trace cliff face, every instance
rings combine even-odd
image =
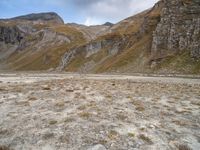
[[[152,50],[152,58],[153,60],[165,58],[167,56],[173,55],[178,53],[180,54],[184,52],[185,51],[189,51],[191,57],[196,58],[196,59],[200,58],[200,1],[198,0],[163,0],[164,6],[161,13],[161,20],[156,29],[153,35]]]
[[[9,44],[8,43],[12,44],[19,43],[23,38],[23,33],[21,32],[20,31],[16,26],[14,27],[12,27],[0,26],[0,42],[5,42],[5,44]]]

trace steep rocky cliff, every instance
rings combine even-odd
[[[15,25],[15,27],[11,27],[3,26],[0,28],[0,42],[5,42],[5,44],[12,43],[10,44],[20,43],[20,42],[23,38],[23,33],[21,32],[20,31]]]
[[[165,57],[169,55],[172,55],[176,53],[181,53],[187,50],[188,51],[190,52],[191,57],[196,58],[200,58],[200,1],[198,0],[164,0],[164,6],[161,13],[161,20],[153,34],[152,51],[153,59],[157,59]]]

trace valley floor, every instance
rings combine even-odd
[[[165,77],[155,77],[111,75],[84,75],[76,74],[20,73],[0,73],[0,150],[6,150],[10,149],[17,150],[67,150],[65,149],[74,150],[147,150],[190,150],[200,150],[200,79]]]

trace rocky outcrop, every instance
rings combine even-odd
[[[160,59],[179,53],[184,53],[184,51],[188,51],[190,52],[190,56],[197,59],[200,58],[200,1],[198,0],[163,0],[164,6],[162,10],[161,16],[161,20],[153,34],[152,51],[152,58],[153,60]]]
[[[6,44],[13,44],[20,43],[20,42],[23,38],[24,36],[22,32],[15,26],[14,27],[4,26],[0,26],[0,42],[2,42]]]
[[[62,70],[66,68],[70,63],[72,61],[75,59],[76,59],[81,55],[85,61],[87,63],[83,64],[81,65],[84,66],[88,64],[88,60],[93,56],[99,52],[105,50],[107,54],[107,56],[105,57],[113,56],[120,52],[121,46],[123,45],[122,43],[126,41],[122,37],[116,36],[117,37],[110,36],[111,37],[97,39],[83,45],[79,47],[74,48],[66,52],[63,56],[59,66],[58,65],[57,70]],[[96,64],[94,63],[92,67],[90,64],[90,68],[91,68]],[[87,67],[83,70],[88,70]]]

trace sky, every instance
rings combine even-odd
[[[55,12],[62,17],[65,23],[77,23],[81,24],[90,25],[102,24],[108,22],[116,23],[128,17],[138,13],[144,10],[151,8],[158,0],[0,0],[0,18],[9,18],[18,16],[32,13],[49,12]]]

